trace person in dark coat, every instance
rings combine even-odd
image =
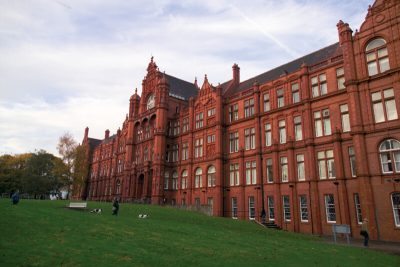
[[[13,205],[19,204],[18,203],[20,199],[19,192],[17,189],[17,191],[13,193],[12,197],[11,197]]]
[[[367,247],[368,247],[369,235],[369,230],[368,219],[366,218],[365,217],[362,223],[362,228],[360,229],[362,229],[360,233],[364,238],[364,246]]]
[[[115,198],[112,206],[112,215],[116,215],[117,217],[119,209],[119,205],[118,198]]]

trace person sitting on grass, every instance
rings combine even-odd
[[[118,198],[115,198],[112,206],[112,215],[116,215],[116,216],[118,215],[119,207]]]

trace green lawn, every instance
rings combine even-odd
[[[400,266],[400,257],[366,249],[326,244],[315,237],[287,232],[266,229],[250,222],[211,217],[196,213],[177,210],[172,208],[144,205],[121,204],[119,217],[111,216],[111,203],[88,202],[89,209],[102,208],[104,213],[100,214],[65,209],[66,201],[45,201],[23,200],[16,206],[12,206],[9,199],[0,199],[0,266],[161,266],[330,266]],[[146,220],[137,218],[140,213],[151,214]]]

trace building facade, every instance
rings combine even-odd
[[[377,0],[368,10],[365,20],[359,31],[353,32],[347,23],[340,21],[337,25],[339,42],[244,81],[240,81],[240,67],[234,63],[232,79],[215,87],[205,77],[201,87],[161,72],[152,58],[148,66],[140,97],[136,92],[130,98],[128,115],[120,128],[114,136],[107,129],[103,140],[90,138],[86,127],[83,143],[88,149],[90,171],[86,186],[77,197],[109,201],[118,196],[122,201],[185,206],[198,206],[207,205],[215,216],[261,220],[261,216],[284,229],[296,232],[331,235],[333,224],[349,224],[353,235],[358,236],[363,218],[369,218],[371,239],[400,241],[400,2],[395,0]]]

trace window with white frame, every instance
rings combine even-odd
[[[292,85],[291,83],[292,95],[292,103],[294,104],[300,102],[300,96],[299,83],[293,83]]]
[[[336,213],[335,206],[334,195],[332,194],[328,194],[324,196],[325,198],[325,205],[326,215],[326,219],[328,223],[336,223]]]
[[[247,128],[249,129],[245,129],[245,148],[246,150],[255,149],[255,128]]]
[[[153,94],[150,94],[147,99],[146,109],[149,110],[153,108],[154,108],[155,104],[155,99]]]
[[[177,190],[178,188],[178,174],[175,170],[172,174],[172,188],[173,190]]]
[[[286,125],[285,120],[280,120],[278,124],[279,128],[279,136],[280,144],[282,144],[286,143]]]
[[[342,90],[345,89],[345,84],[344,69],[342,66],[341,68],[337,68],[336,70],[336,74],[337,84],[338,90]]]
[[[202,187],[202,170],[201,168],[197,168],[195,171],[195,188],[199,188]]]
[[[274,203],[274,197],[272,196],[268,196],[267,199],[268,216],[269,221],[273,221],[275,220]]]
[[[201,111],[199,114],[198,112],[195,116],[195,128],[198,129],[202,127],[203,127],[203,114]]]
[[[321,151],[317,153],[318,163],[319,175],[320,179],[326,179],[327,177],[331,179],[336,177],[335,170],[334,158],[333,154],[333,150],[329,150],[325,151]]]
[[[183,170],[181,176],[181,189],[187,189],[187,184],[188,174],[187,170]]]
[[[358,224],[362,224],[363,220],[361,209],[360,199],[358,193],[355,193],[354,195],[354,199],[356,215],[356,220]]]
[[[284,96],[284,90],[285,89],[281,88],[277,90],[277,107],[279,108],[284,106],[285,105]]]
[[[400,193],[398,192],[394,192],[396,193],[392,193],[391,196],[392,205],[394,217],[395,226],[398,227],[400,227]]]
[[[230,153],[233,153],[238,152],[239,148],[239,134],[238,132],[234,132],[229,134],[230,140],[229,139],[230,143]]]
[[[211,134],[213,135],[208,135],[207,138],[207,143],[214,143],[215,141],[215,134]]]
[[[274,182],[273,177],[273,163],[272,159],[267,159],[266,162],[267,165],[266,166],[267,183],[272,183]]]
[[[189,131],[189,118],[183,118],[183,123],[181,124],[183,124],[182,128],[182,132],[185,133]]]
[[[180,131],[180,125],[179,120],[177,120],[173,122],[173,134],[174,136],[179,135]]]
[[[298,141],[299,141],[303,139],[302,131],[302,127],[301,116],[297,116],[293,118],[294,124],[295,140]]]
[[[166,191],[169,187],[169,173],[167,170],[164,175],[164,188]]]
[[[232,217],[233,219],[237,219],[238,215],[238,210],[237,199],[238,198],[234,197],[232,199]]]
[[[396,173],[400,173],[400,143],[398,140],[392,139],[387,139],[381,143],[379,148],[381,164],[382,172],[385,174]]]
[[[314,120],[315,132],[315,136],[318,137],[324,136],[331,135],[331,128],[330,117],[329,109],[325,109],[321,111],[315,111],[314,114]]]
[[[288,161],[287,157],[281,157],[280,159],[281,175],[281,182],[288,182]]]
[[[328,90],[327,87],[326,74],[320,74],[320,75],[312,77],[311,79],[312,91],[312,96],[315,97],[321,96],[327,94]]]
[[[121,194],[121,181],[119,180],[117,180],[116,185],[116,193],[117,195]]]
[[[266,123],[265,126],[265,145],[267,146],[271,146],[272,144],[272,136],[271,125],[270,123]]]
[[[210,108],[212,109],[208,109],[207,112],[207,116],[210,117],[215,115],[215,108]]]
[[[230,186],[235,186],[239,185],[239,164],[237,163],[233,163],[235,164],[230,164]]]
[[[235,121],[239,119],[238,110],[238,104],[234,104],[229,107],[229,122],[231,122]]]
[[[182,160],[187,160],[189,157],[189,146],[188,142],[184,142],[183,144],[182,142]]]
[[[342,128],[342,132],[349,132],[350,130],[350,120],[348,106],[347,104],[342,104],[344,105],[340,105],[341,118]]]
[[[256,184],[257,183],[256,170],[256,161],[249,161],[245,163],[246,169],[245,168],[246,178],[246,184],[248,185],[252,184]]]
[[[263,96],[264,110],[264,112],[266,112],[270,111],[271,107],[270,106],[270,97],[269,93],[265,93]]]
[[[377,74],[382,73],[390,69],[390,67],[387,47],[386,46],[386,42],[384,39],[380,38],[376,38],[369,42],[365,49],[369,77]]]
[[[200,138],[195,140],[195,158],[199,158],[203,156],[203,138]]]
[[[283,197],[282,195],[283,203],[283,209],[284,221],[289,222],[287,221],[291,221],[291,214],[290,203],[290,199],[288,195],[284,195]]]
[[[299,196],[300,206],[300,214],[301,222],[308,222],[309,218],[308,209],[308,203],[306,195],[301,195]]]
[[[214,166],[210,166],[208,169],[207,174],[207,179],[208,187],[215,187],[216,185],[216,170]]]
[[[254,99],[252,98],[250,99],[248,99],[244,101],[244,105],[245,117],[246,118],[254,115]]]
[[[304,158],[304,154],[298,154],[297,156],[296,154],[297,166],[297,177],[298,181],[305,181],[305,167]]]
[[[249,196],[248,200],[249,218],[250,220],[254,220],[255,218],[255,205],[254,196]]]
[[[348,150],[349,155],[350,167],[352,177],[356,177],[357,176],[356,169],[356,159],[354,149],[353,147],[349,147]]]
[[[372,93],[371,97],[372,97],[373,108],[374,114],[375,123],[378,123],[386,121],[394,120],[398,119],[398,115],[395,100],[394,94],[394,90],[391,88],[385,90]]]

